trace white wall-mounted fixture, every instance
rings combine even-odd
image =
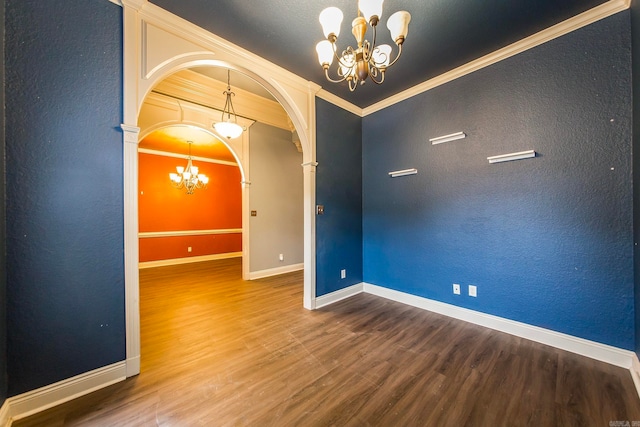
[[[536,157],[536,152],[533,150],[525,151],[495,156],[487,157],[487,159],[491,164],[495,163],[532,158]]]
[[[397,11],[388,18],[387,25],[392,39],[398,48],[396,56],[392,59],[392,48],[389,44],[376,45],[376,28],[382,13],[383,0],[358,0],[358,15],[352,22],[352,33],[358,43],[356,48],[349,46],[338,54],[336,43],[343,18],[343,12],[336,7],[328,7],[321,12],[319,18],[326,39],[320,42],[316,46],[319,62],[325,72],[327,80],[336,83],[347,81],[350,91],[354,91],[359,84],[364,84],[369,77],[375,84],[383,84],[386,70],[396,62],[402,53],[402,45],[407,35],[411,15],[405,11]],[[338,63],[336,70],[337,79],[332,79],[329,75],[329,69],[335,58]],[[367,29],[367,23],[371,26],[373,32],[371,44],[365,37]]]
[[[455,133],[438,137],[429,139],[430,142],[434,145],[452,141],[466,138],[466,134],[463,132],[457,132]]]
[[[413,168],[412,169],[408,169],[396,171],[389,172],[388,174],[393,178],[403,176],[412,175],[417,174],[417,169]]]

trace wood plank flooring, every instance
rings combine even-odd
[[[241,259],[234,259],[142,270],[140,282],[142,369],[141,375],[14,423],[13,426],[483,426],[609,426],[611,421],[640,421],[640,401],[628,371],[557,349],[369,295],[359,295],[314,312],[302,308],[302,272],[249,282],[241,281]]]

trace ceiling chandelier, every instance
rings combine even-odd
[[[323,10],[320,14],[319,18],[326,39],[318,43],[316,47],[319,62],[325,72],[326,77],[330,82],[338,83],[347,80],[350,91],[354,91],[359,83],[363,85],[368,77],[377,84],[383,84],[386,70],[398,60],[402,52],[402,45],[407,35],[411,15],[405,11],[399,11],[390,16],[387,22],[387,26],[390,31],[392,39],[398,47],[397,56],[392,60],[392,47],[387,44],[376,46],[376,28],[382,13],[382,5],[384,0],[358,0],[358,15],[352,22],[352,32],[357,42],[357,49],[349,46],[338,56],[337,52],[336,43],[343,17],[342,11],[336,7],[330,7]],[[337,73],[338,79],[332,79],[329,75],[329,68],[333,62],[334,58],[338,61]],[[372,43],[364,39],[367,28],[367,21],[372,28],[373,32]]]
[[[199,173],[199,170],[197,166],[193,166],[191,155],[191,147],[192,141],[188,141],[189,147],[189,154],[187,158],[187,167],[177,166],[176,169],[177,173],[171,173],[169,174],[172,185],[178,189],[186,188],[188,194],[192,194],[196,188],[201,189],[205,188],[209,181],[209,178],[204,174]]]
[[[234,139],[240,136],[243,132],[243,128],[237,124],[237,118],[232,103],[231,97],[236,95],[231,91],[230,84],[230,70],[228,70],[228,83],[227,90],[222,93],[226,96],[226,100],[222,115],[221,121],[213,124],[213,126],[218,133],[228,139]]]

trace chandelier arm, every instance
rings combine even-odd
[[[336,80],[331,78],[329,75],[329,70],[328,72],[329,67],[328,66],[324,66],[326,67],[323,67],[325,72],[326,79],[333,83],[340,83],[346,80],[347,80],[348,76],[344,76],[340,79]]]
[[[398,47],[398,53],[396,57],[385,67],[388,68],[395,64],[400,57],[402,53],[402,44],[399,44]]]
[[[375,83],[379,85],[383,83],[385,78],[385,70],[374,66],[370,67],[370,69],[369,78]],[[377,81],[375,77],[379,75],[378,74],[380,75],[380,79],[378,80]]]
[[[226,90],[224,93],[226,96],[225,104],[222,111],[221,117],[221,121],[224,121],[224,117],[226,110],[227,112],[228,103],[229,95],[228,97]]]
[[[349,89],[352,93],[357,87],[357,81],[353,79],[349,79],[348,82]]]
[[[376,42],[377,34],[376,25],[372,25],[373,32],[373,36],[372,43],[370,43],[366,40],[364,41],[363,46],[365,46],[363,58],[365,61],[370,62],[373,58],[373,51],[375,50],[376,46]]]
[[[343,66],[343,67],[351,69],[355,65],[350,65],[347,63],[343,62],[342,58],[346,55],[351,55],[355,56],[356,55],[354,50],[351,46],[347,46],[347,48],[346,49],[342,51],[342,56],[338,56],[337,53],[337,49],[335,43],[332,43],[333,50],[335,59],[337,60],[339,65]],[[342,81],[341,79],[340,82]]]
[[[235,96],[235,93],[233,92],[229,92],[228,96],[229,104],[228,118],[230,119],[230,115],[233,114],[234,118],[234,123],[237,123],[237,116],[235,112],[235,110],[231,101],[231,96]]]

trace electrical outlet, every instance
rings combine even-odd
[[[453,293],[457,295],[460,295],[461,293],[461,289],[459,284],[453,284]]]
[[[280,261],[284,261],[284,256],[283,254],[279,254],[279,259]]]
[[[345,279],[346,277],[346,269],[342,269],[340,273],[341,279]]]
[[[187,250],[190,254],[192,252],[192,248],[190,245],[187,249]]]
[[[469,285],[468,288],[468,292],[469,296],[473,297],[477,297],[477,287],[474,285]]]

